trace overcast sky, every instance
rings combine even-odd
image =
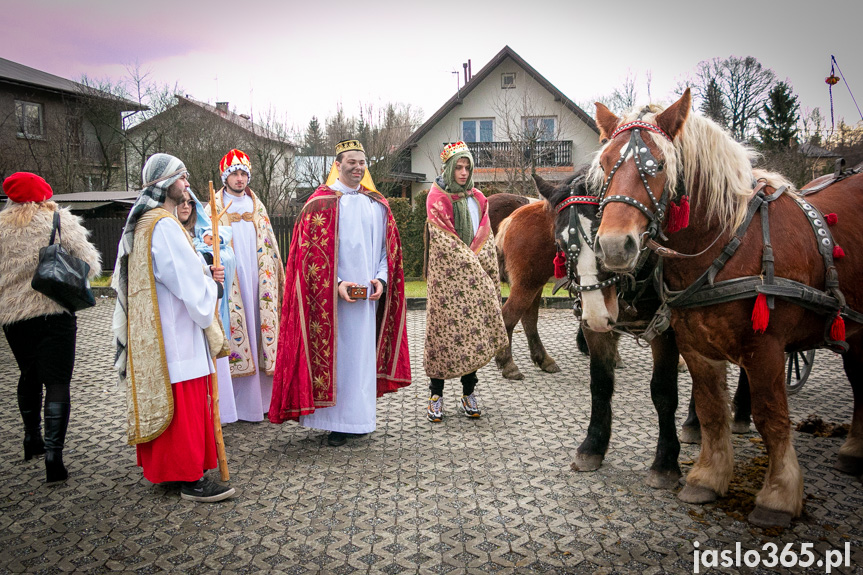
[[[691,74],[700,60],[751,55],[789,81],[799,98],[802,112],[818,106],[829,122],[829,95],[824,79],[830,72],[830,56],[834,54],[852,90],[840,83],[833,90],[836,115],[853,124],[861,120],[850,93],[863,105],[863,17],[863,0],[678,2],[509,0],[458,2],[396,0],[337,2],[282,0],[236,2],[188,0],[129,2],[114,0],[29,0],[16,5],[14,20],[7,20],[0,41],[2,57],[73,80],[83,76],[120,79],[136,61],[157,83],[179,84],[188,95],[203,102],[228,101],[237,112],[258,115],[272,106],[291,124],[304,128],[313,114],[325,118],[341,103],[348,113],[355,113],[359,103],[405,102],[422,109],[426,119],[454,94],[462,63],[471,58],[474,74],[507,44],[570,98],[581,105],[613,90],[630,74],[637,77],[640,103],[648,100],[646,80],[651,75],[651,100],[668,103],[676,84]]]

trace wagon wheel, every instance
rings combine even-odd
[[[786,353],[786,389],[788,395],[796,394],[803,386],[807,380],[811,372],[814,361],[815,353],[815,349],[798,352]]]

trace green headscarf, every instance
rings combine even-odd
[[[454,225],[456,231],[461,240],[469,246],[474,238],[473,226],[467,204],[467,197],[472,196],[473,182],[472,178],[474,167],[474,159],[469,151],[462,151],[449,158],[443,167],[443,177],[444,189],[449,195],[453,205]],[[469,179],[464,185],[459,185],[454,178],[455,166],[460,158],[467,158],[469,162]]]

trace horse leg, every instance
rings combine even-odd
[[[522,317],[521,322],[527,338],[532,361],[544,371],[548,373],[557,373],[561,371],[552,357],[548,355],[540,339],[537,328],[538,318],[538,314],[542,299],[542,291],[540,290],[536,295],[533,301]]]
[[[670,330],[652,340],[651,344],[654,366],[651,382],[651,397],[657,413],[659,425],[659,434],[655,457],[647,478],[647,484],[653,488],[670,489],[676,486],[681,476],[681,472],[678,462],[680,446],[676,432],[675,416],[678,405],[678,376],[677,365],[679,353],[674,334]]]
[[[731,431],[735,434],[746,434],[750,432],[750,426],[752,409],[749,380],[745,370],[741,368],[737,388],[732,403],[734,408],[733,419],[731,425]]]
[[[801,515],[803,503],[803,480],[792,441],[791,428],[785,385],[785,362],[784,349],[777,343],[771,346],[768,340],[753,355],[759,358],[758,363],[752,366],[745,366],[750,383],[754,423],[763,440],[768,456],[768,466],[762,488],[756,497],[755,508],[748,518],[751,523],[759,527],[787,526],[793,517]]]
[[[695,407],[694,391],[690,396],[688,407],[688,414],[686,419],[682,425],[680,436],[680,442],[688,444],[701,444],[701,431],[700,422]]]
[[[614,389],[614,358],[616,353],[619,335],[613,332],[599,333],[585,329],[584,334],[590,350],[590,369],[591,415],[586,437],[578,448],[575,460],[570,467],[575,471],[594,471],[600,467],[609,444],[611,432],[611,400]]]
[[[726,362],[709,359],[693,351],[684,351],[684,356],[693,379],[693,397],[698,417],[701,423],[702,440],[699,458],[686,478],[686,485],[677,496],[686,503],[702,504],[713,501],[719,496],[724,496],[727,492],[733,470],[733,451],[729,430],[729,422],[730,416],[726,385]]]
[[[516,283],[512,283],[510,295],[502,309],[502,315],[508,335],[509,345],[499,352],[495,359],[498,367],[501,371],[504,378],[512,380],[521,380],[525,378],[514,362],[512,355],[512,334],[515,326],[532,304],[537,292],[541,293],[542,286],[537,290],[528,291]]]
[[[847,439],[841,447],[834,467],[839,471],[857,476],[863,475],[863,359],[860,344],[863,343],[863,338],[855,336],[849,343],[852,347],[843,356],[844,368],[852,388],[854,400],[854,406],[850,431]]]

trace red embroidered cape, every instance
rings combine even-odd
[[[286,267],[286,279],[269,417],[271,422],[280,423],[313,413],[316,408],[333,406],[336,380],[338,223],[340,193],[321,185],[307,201],[295,224]],[[378,305],[377,346],[377,397],[410,384],[411,377],[406,322],[406,308],[400,237],[386,199],[381,195],[361,187],[359,191],[387,209],[386,244],[387,248],[388,282],[385,297]]]

